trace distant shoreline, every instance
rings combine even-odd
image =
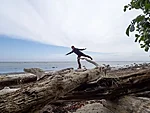
[[[0,63],[46,63],[59,62],[76,62],[76,60],[72,60],[74,61],[0,61]],[[134,63],[139,62],[150,62],[150,61],[141,61],[143,60],[139,61],[108,61],[98,60],[94,60],[97,62],[136,62]]]
[[[51,62],[0,62],[0,75],[5,75],[10,74],[8,75],[15,74],[21,74],[25,73],[23,71],[24,68],[40,68],[44,70],[45,71],[55,71],[67,68],[72,68],[77,69],[77,62],[75,61],[64,61],[58,62],[60,61],[54,62],[55,61]],[[102,64],[110,65],[110,67],[117,68],[123,67],[130,66],[137,64],[145,64],[150,63],[150,61],[95,61],[100,65],[104,65]],[[84,66],[88,69],[94,68],[94,65],[91,64],[85,61],[83,63],[82,61],[82,66]]]

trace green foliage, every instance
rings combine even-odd
[[[136,33],[135,36],[135,42],[139,42],[142,49],[143,47],[146,52],[149,50],[150,44],[150,0],[131,0],[131,2],[129,4],[124,6],[124,12],[128,10],[137,9],[137,10],[139,9],[143,11],[143,14],[139,15],[134,19],[131,22],[131,23],[126,30],[126,35],[127,33],[128,37],[130,32],[134,32]]]

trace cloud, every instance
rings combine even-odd
[[[139,12],[135,11],[136,12],[123,12],[123,7],[131,1],[129,0],[113,0],[115,1],[107,0],[0,0],[0,34],[9,36],[14,37],[18,37],[22,39],[36,41],[47,44],[69,47],[73,45],[80,47],[87,47],[89,51],[97,52],[101,52],[112,53],[112,52],[120,54],[124,56],[128,54],[129,57],[131,53],[141,54],[144,51],[140,49],[138,44],[134,43],[134,38],[129,38],[125,35],[125,31],[127,26],[130,22]]]

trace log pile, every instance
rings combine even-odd
[[[39,69],[25,69],[25,71],[37,75],[38,80],[31,82],[25,83],[20,85],[18,90],[14,92],[7,93],[0,96],[0,112],[5,113],[36,113],[42,111],[43,106],[50,106],[54,104],[82,101],[93,100],[104,100],[100,102],[113,113],[129,113],[133,112],[138,113],[148,113],[150,110],[150,100],[149,102],[150,94],[150,66],[145,66],[143,67],[130,68],[115,70],[111,70],[107,72],[100,67],[97,67],[93,69],[75,70],[71,68],[55,72],[51,72],[47,73],[44,72]]]

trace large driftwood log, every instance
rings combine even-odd
[[[125,76],[119,77],[102,77],[94,83],[89,84],[85,83],[83,84],[72,92],[69,93],[61,98],[59,99],[66,100],[70,100],[74,101],[97,99],[104,99],[102,98],[109,99],[113,99],[117,97],[117,98],[124,95],[130,94],[137,93],[145,91],[150,91],[150,70],[144,70],[135,73],[129,74]],[[144,92],[143,96],[145,94]]]
[[[39,110],[41,106],[42,107],[46,104],[50,102],[52,102],[58,98],[64,95],[78,87],[83,83],[96,79],[101,75],[99,68],[95,68],[97,69],[93,69],[82,72],[73,72],[65,74],[58,75],[60,74],[54,76],[54,77],[44,80],[39,81],[33,84],[27,85],[28,86],[23,86],[21,89],[16,91],[16,92],[5,95],[1,95],[0,98],[0,112],[4,113],[11,112],[15,113],[26,112],[32,112],[36,110],[38,108]]]
[[[19,74],[13,74],[1,75],[0,78],[0,89],[2,89],[6,86],[11,86],[18,85],[31,82],[36,81],[37,77],[36,75],[29,73],[23,73]]]
[[[45,72],[41,69],[37,68],[32,68],[28,69],[24,69],[25,73],[16,73],[12,74],[14,73],[10,74],[12,73],[8,74],[4,74],[0,76],[0,90],[7,86],[8,87],[12,87],[10,88],[17,87],[20,85],[32,82],[36,82],[34,81],[38,80],[49,77],[49,76],[53,76],[55,75],[68,73],[72,71],[74,69],[72,68],[63,69],[58,71],[52,72],[54,71],[50,72]]]

